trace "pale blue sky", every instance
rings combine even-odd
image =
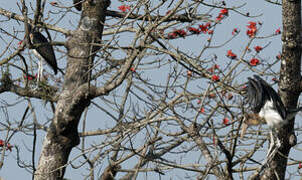
[[[218,62],[222,67],[227,50],[231,49],[238,55],[242,53],[247,42],[248,38],[245,34],[247,22],[252,20],[230,11],[230,17],[224,20],[224,25],[217,27],[213,40],[219,44],[229,37],[231,37],[231,33],[234,28],[237,28],[241,30],[241,34],[230,43],[223,47],[212,50],[220,57]],[[248,12],[252,15],[263,15],[254,19],[254,21],[259,21],[263,22],[263,26],[261,30],[261,34],[266,35],[272,34],[277,29],[282,26],[281,19],[281,6],[276,6],[261,0],[256,0],[254,1],[247,1],[248,5],[240,10],[243,12]],[[12,153],[9,153],[4,162],[4,166],[0,171],[0,176],[6,180],[15,179],[31,179],[31,174],[23,169],[19,168],[16,163],[16,152],[15,148]],[[265,50],[265,54],[260,54],[264,59],[272,61],[279,52],[281,52],[281,45],[280,36],[268,39],[257,40],[257,44],[250,46],[259,45],[263,46],[270,42],[272,44]],[[28,162],[31,162],[31,155],[25,148],[31,149],[32,143],[31,137],[18,133],[10,142],[14,145],[18,145],[20,148],[21,159]],[[202,40],[196,40],[196,36],[186,37],[186,40],[173,41],[173,45],[177,47],[187,47],[187,51],[197,53],[203,43]],[[40,101],[34,100],[35,109],[38,113],[38,117],[43,122],[52,117],[49,106],[46,106],[46,111],[45,109]],[[19,121],[23,113],[25,103],[15,106],[9,107],[8,112],[10,120]],[[88,119],[90,120],[88,123],[88,128],[93,129],[96,127],[100,126],[99,121],[96,121],[100,116],[99,112],[90,107]],[[18,14],[21,14],[16,4],[20,0],[12,0],[10,1],[0,0],[0,7],[14,12]],[[65,178],[74,179],[83,179],[82,173],[88,174],[86,170],[78,170],[67,168]],[[11,20],[9,24],[2,26],[0,21],[0,27],[9,31],[14,27],[19,30],[23,30],[23,24],[18,25],[15,20]],[[9,103],[19,101],[16,96],[10,93],[5,93],[0,95],[0,99],[4,100]],[[60,27],[70,28],[69,20],[75,25],[75,26],[70,29],[74,29],[77,24],[77,20],[79,17],[72,16],[72,19],[66,18],[63,23],[59,24]],[[45,134],[39,131],[37,146],[36,163],[38,162],[39,152]],[[120,4],[113,0],[110,9],[114,10],[118,10],[117,8]],[[78,156],[80,152],[74,149],[72,154],[69,159]],[[160,79],[161,75],[153,75],[152,77],[154,81]],[[64,37],[60,35],[54,40],[59,41],[64,41]],[[236,5],[241,5],[244,1],[231,1]],[[302,127],[301,126],[300,118],[298,118],[296,126]],[[5,139],[5,134],[1,131],[0,139]],[[0,43],[0,51],[2,52],[4,47],[2,43]],[[196,158],[193,156],[187,155],[188,160]],[[68,2],[71,6],[71,1],[63,0],[60,2]],[[104,122],[106,127],[110,125],[110,122]],[[12,44],[17,47],[17,40]],[[226,1],[229,7],[231,2]],[[63,66],[65,62],[61,62],[60,65]],[[53,8],[48,3],[47,7]],[[240,80],[245,81],[245,76]],[[176,173],[184,173],[177,170]],[[0,115],[2,121],[4,116]],[[209,56],[211,56],[211,51],[209,51]],[[275,67],[279,69],[279,64]],[[17,37],[22,38],[21,34]],[[93,140],[97,141],[98,137]],[[162,179],[166,179],[164,176]],[[126,44],[127,39],[125,39]]]

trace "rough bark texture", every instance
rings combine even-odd
[[[280,75],[279,92],[281,96],[282,100],[287,108],[295,108],[297,104],[297,101],[301,91],[300,85],[301,77],[300,73],[301,69],[301,38],[300,34],[301,10],[301,0],[283,0],[282,3],[283,29],[282,40],[283,44],[282,51],[282,57]],[[287,165],[287,157],[289,153],[291,148],[295,145],[295,140],[293,140],[295,136],[293,131],[294,127],[294,119],[292,119],[285,127],[280,129],[278,133],[278,136],[281,141],[281,148],[278,149],[280,153],[276,153],[276,154],[265,170],[260,179],[284,179]]]
[[[65,167],[72,148],[79,144],[79,138],[77,129],[80,118],[83,111],[90,103],[91,98],[86,88],[79,88],[83,85],[88,83],[94,56],[96,50],[98,50],[98,47],[93,46],[89,43],[99,43],[101,40],[103,28],[103,23],[105,20],[105,11],[111,1],[108,0],[97,0],[93,1],[86,1],[83,4],[83,10],[80,22],[78,28],[68,40],[67,45],[68,52],[67,67],[63,89],[57,104],[54,117],[45,137],[37,171],[35,173],[35,180],[48,179],[62,179],[64,175]]]

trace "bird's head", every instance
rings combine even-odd
[[[262,124],[264,124],[267,122],[256,113],[248,113],[244,114],[244,115],[241,129],[240,138],[243,138],[244,134],[245,134],[248,127],[251,126]]]

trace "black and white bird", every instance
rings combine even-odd
[[[295,109],[286,109],[280,97],[277,93],[268,83],[258,76],[254,74],[254,78],[248,78],[246,93],[247,95],[247,101],[249,104],[253,113],[246,115],[243,123],[253,125],[260,124],[264,122],[268,125],[271,131],[270,132],[271,140],[270,145],[267,156],[268,157],[274,154],[280,146],[280,141],[277,136],[275,139],[275,135],[276,130],[280,128],[284,125],[291,119],[300,111],[302,110],[302,107]],[[272,148],[275,146],[275,149]]]
[[[277,129],[281,127],[287,123],[291,119],[300,111],[302,110],[302,107],[295,109],[286,109],[280,97],[277,93],[268,83],[258,76],[254,74],[254,78],[248,78],[247,89],[247,101],[250,105],[252,111],[259,116],[259,118],[263,119],[269,127],[271,129]]]
[[[34,54],[40,59],[44,59],[49,66],[53,69],[55,75],[56,73],[57,75],[58,70],[60,70],[57,65],[57,62],[53,47],[52,46],[47,39],[47,38],[42,35],[36,28],[32,28],[32,26],[30,25],[28,25],[29,36],[30,38],[31,44],[35,45],[39,45],[33,49]],[[41,60],[39,63],[39,71],[38,76],[42,77],[41,76],[43,72],[43,66]]]

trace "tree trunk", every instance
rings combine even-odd
[[[301,78],[300,74],[301,70],[301,38],[300,34],[301,16],[301,0],[283,0],[282,3],[283,28],[282,39],[283,44],[282,51],[282,56],[280,74],[279,92],[281,96],[282,100],[287,108],[295,108],[297,104],[297,101],[301,91]],[[278,136],[281,141],[281,146],[279,149],[280,153],[276,153],[272,160],[267,167],[261,177],[261,179],[284,179],[287,165],[287,158],[286,158],[289,154],[290,150],[296,143],[296,138],[294,134],[294,125],[295,121],[293,118],[285,127],[280,129],[278,133]]]
[[[89,94],[89,78],[91,73],[91,69],[95,53],[100,47],[90,45],[93,43],[100,43],[102,38],[103,24],[105,21],[105,11],[111,2],[108,0],[97,0],[91,1],[89,0],[82,4],[82,16],[78,28],[68,40],[67,42],[68,58],[67,67],[63,89],[58,100],[53,120],[47,132],[47,134],[44,140],[37,170],[35,173],[35,180],[48,179],[61,179],[63,178],[67,161],[72,148],[79,144],[78,125],[81,115],[84,110],[90,103],[91,98]],[[88,88],[79,88],[84,86]]]

